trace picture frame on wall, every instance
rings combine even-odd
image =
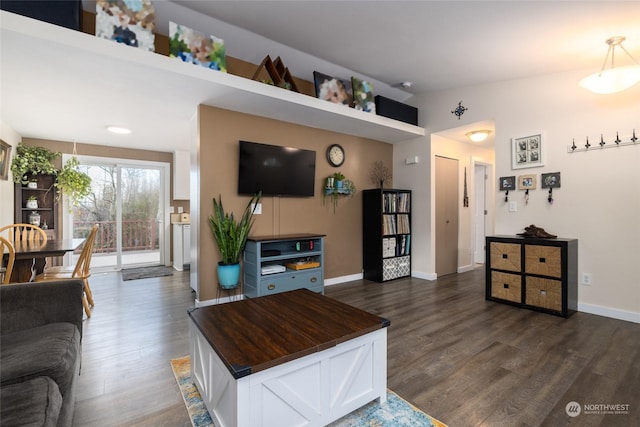
[[[542,132],[522,137],[512,138],[512,169],[519,169],[545,166],[544,165],[543,137]]]
[[[11,145],[0,139],[0,180],[8,180],[8,173],[10,161]]]
[[[541,174],[541,185],[543,189],[548,188],[561,188],[561,176],[560,172],[554,172],[552,173],[545,173]]]
[[[516,177],[514,176],[506,176],[504,177],[500,177],[499,180],[499,190],[502,191],[515,190],[516,186]]]
[[[537,182],[536,175],[530,174],[532,175],[522,175],[518,176],[518,189],[521,190],[532,190],[536,189]]]

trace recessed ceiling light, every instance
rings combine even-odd
[[[114,126],[106,126],[107,130],[113,133],[120,134],[129,134],[132,132],[131,129],[125,128],[126,127]]]

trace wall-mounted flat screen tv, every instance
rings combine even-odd
[[[239,141],[239,161],[238,194],[244,194],[251,195],[261,191],[263,196],[314,197],[316,151],[295,148],[270,145],[245,141]]]

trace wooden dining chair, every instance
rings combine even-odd
[[[11,276],[15,259],[15,253],[13,245],[9,240],[1,236],[0,237],[0,284],[7,284],[11,281]],[[3,266],[6,251],[8,253],[6,265]]]
[[[7,239],[15,244],[18,242],[34,241],[47,242],[47,234],[43,229],[36,225],[23,223],[19,223],[17,224],[11,224],[1,227],[0,228],[0,235],[5,234]]]
[[[52,267],[48,268],[41,274],[36,275],[35,282],[60,280],[61,279],[82,279],[84,288],[83,304],[87,317],[91,317],[91,309],[94,305],[94,301],[88,279],[91,274],[90,265],[98,229],[98,223],[92,227],[86,240],[80,255],[74,267]]]

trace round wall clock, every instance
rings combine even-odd
[[[328,147],[327,152],[327,159],[330,165],[334,167],[339,167],[344,163],[345,157],[345,153],[343,148],[338,144],[333,144]]]

